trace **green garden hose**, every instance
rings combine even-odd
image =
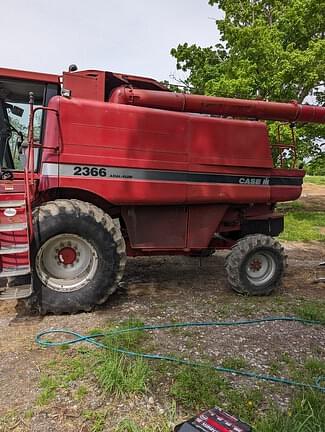
[[[325,376],[320,376],[316,378],[314,384],[305,383],[269,375],[259,374],[253,372],[218,366],[210,365],[188,360],[184,360],[169,356],[154,354],[148,354],[130,351],[126,349],[110,346],[97,341],[96,338],[107,337],[113,337],[125,333],[155,330],[163,330],[175,328],[204,327],[224,327],[250,325],[276,321],[297,322],[307,325],[320,325],[324,326],[324,322],[293,317],[270,317],[266,318],[249,320],[217,322],[195,322],[173,323],[158,325],[148,325],[114,330],[106,333],[98,333],[90,335],[82,335],[73,331],[62,329],[51,329],[38,333],[35,338],[36,343],[43,347],[56,347],[66,345],[70,345],[82,342],[87,342],[101,348],[106,349],[123,354],[130,357],[139,357],[145,359],[167,361],[172,362],[193,367],[207,367],[219,372],[226,373],[277,383],[304,388],[317,390],[325,393],[325,388],[322,384],[325,380]],[[46,337],[52,334],[64,334],[73,338],[62,341],[49,341]]]

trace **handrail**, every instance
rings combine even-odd
[[[288,126],[287,122],[281,123],[277,127],[277,142],[272,145],[272,149],[276,150],[278,152],[277,157],[280,157],[280,164],[281,168],[295,168],[297,160],[297,154],[296,137],[294,129],[296,124],[290,122],[289,126],[291,130],[291,143],[288,144],[282,143],[281,132],[281,128],[284,126]],[[288,150],[291,154],[291,161],[289,167],[284,163],[288,160],[284,155],[284,150]]]
[[[34,97],[33,93],[30,93],[30,98],[29,102],[30,108],[30,114],[28,130],[28,137],[27,142],[28,144],[26,154],[26,160],[24,170],[24,176],[26,199],[26,206],[27,218],[28,232],[30,243],[33,238],[33,230],[32,207],[32,202],[34,198],[35,192],[35,186],[34,149],[43,147],[34,143],[34,123],[35,113],[40,110],[47,111],[55,112],[58,120],[59,115],[58,110],[42,106],[40,107],[34,108]],[[60,145],[58,149],[60,150]]]

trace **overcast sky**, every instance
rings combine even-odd
[[[56,73],[60,73],[72,63],[76,63],[80,69],[97,69],[143,75],[159,79],[170,79],[170,75],[176,72],[175,60],[170,55],[170,49],[183,42],[196,43],[202,46],[215,45],[218,36],[214,19],[221,16],[216,7],[208,6],[208,0],[14,0],[2,1],[1,5],[1,58],[0,67],[6,67]]]

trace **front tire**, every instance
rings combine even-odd
[[[232,249],[226,259],[226,269],[228,280],[231,286],[236,292],[248,295],[269,295],[281,282],[286,264],[286,258],[283,248],[279,242],[268,236],[261,234],[249,235],[239,240]]]
[[[92,204],[77,200],[58,199],[44,204],[34,210],[33,214],[34,230],[34,241],[32,249],[32,258],[34,267],[33,280],[34,290],[33,301],[35,305],[35,299],[41,313],[74,313],[80,311],[90,311],[95,305],[102,304],[116,289],[118,283],[122,278],[126,260],[125,244],[119,229],[108,214]]]

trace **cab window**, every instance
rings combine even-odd
[[[35,106],[47,105],[50,98],[58,93],[58,86],[50,84],[4,78],[0,78],[0,162],[2,168],[17,170],[23,170],[25,161],[24,150],[26,147],[30,112],[29,107],[29,93],[33,92]],[[34,139],[37,144],[42,142],[44,119],[44,111],[40,110],[35,113],[34,124]],[[38,155],[39,151],[37,150],[35,159],[37,164]]]

